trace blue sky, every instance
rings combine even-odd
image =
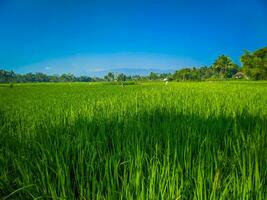
[[[239,62],[239,58],[246,49],[252,51],[267,45],[267,0],[215,0],[211,1],[203,0],[156,0],[152,1],[144,0],[91,0],[87,1],[83,0],[0,0],[0,68],[11,69],[19,73],[34,72],[44,72],[49,74],[58,73],[69,73],[89,75],[102,75],[108,71],[136,73],[146,73],[151,70],[161,72],[171,71],[183,67],[210,65],[218,55],[225,54],[231,57],[235,62]]]

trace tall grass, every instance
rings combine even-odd
[[[166,85],[162,83],[130,85],[123,87],[115,85],[63,84],[34,84],[16,85],[12,88],[4,86],[0,87],[0,194],[3,199],[267,199],[267,82],[212,82],[210,83],[173,83]]]

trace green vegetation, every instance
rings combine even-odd
[[[63,83],[29,84],[0,85],[0,198],[7,199],[146,199],[267,199],[267,82],[240,81],[220,82],[179,83],[172,82],[167,85],[161,82],[132,84],[122,87],[118,85],[95,83]]]
[[[247,51],[241,58],[241,60],[243,64],[243,71],[249,76],[256,80],[266,80],[267,78],[267,47],[258,50],[253,53],[251,53]]]
[[[166,79],[170,81],[193,81],[216,80],[242,79],[261,80],[267,80],[267,47],[255,51],[254,54],[246,51],[241,58],[242,66],[240,67],[232,61],[230,57],[223,55],[219,56],[211,66],[207,67],[207,66],[196,68],[197,67],[189,68],[185,68],[178,70],[173,73],[164,73],[160,74],[152,72],[146,76],[137,75],[129,76],[122,73],[116,74],[110,72],[102,78],[97,77],[93,78],[86,76],[75,77],[75,76],[71,74],[53,75],[48,75],[41,73],[28,73],[23,75],[19,74],[16,74],[12,71],[0,70],[0,83],[21,82],[91,82],[102,81],[111,82],[138,81],[164,80]]]

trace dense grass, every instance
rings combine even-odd
[[[267,199],[267,82],[211,82],[209,83],[171,83],[167,85],[161,83],[128,85],[124,86],[82,83],[62,84],[24,84],[11,87],[4,85],[0,86],[0,199],[74,199],[263,199]]]

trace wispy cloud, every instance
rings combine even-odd
[[[23,66],[19,68],[19,72],[25,73],[26,72],[43,72],[52,74],[71,73],[78,75],[82,75],[101,76],[108,71],[128,73],[129,74],[140,74],[149,73],[149,71],[164,72],[172,71],[184,67],[199,66],[203,64],[196,60],[189,58],[180,57],[176,56],[163,54],[145,53],[130,53],[125,53],[101,54],[81,54],[68,57],[55,59],[33,64],[28,66]]]

